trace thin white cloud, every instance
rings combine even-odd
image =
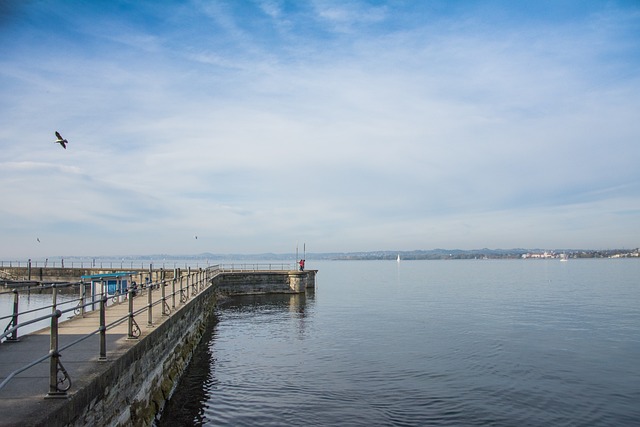
[[[282,1],[274,0],[264,0],[262,1],[258,1],[258,5],[263,12],[276,21],[282,18],[283,13],[282,9],[283,3]]]
[[[314,1],[313,4],[318,17],[327,24],[335,31],[348,33],[355,31],[359,26],[374,24],[384,21],[386,17],[387,8],[383,6],[371,6],[370,4],[362,2],[321,1]]]

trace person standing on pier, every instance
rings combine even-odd
[[[305,261],[306,260],[302,259],[299,262],[299,267],[300,271],[304,271]]]

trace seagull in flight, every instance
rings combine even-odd
[[[56,131],[55,134],[57,138],[58,139],[54,142],[57,143],[58,143],[65,149],[66,149],[66,145],[68,142],[67,140],[62,138],[62,137],[58,131]]]

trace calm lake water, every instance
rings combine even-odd
[[[302,296],[278,295],[229,299],[218,307],[219,324],[212,325],[158,425],[272,426],[475,426],[640,426],[640,261],[614,260],[402,261],[308,262],[308,269],[319,269],[316,291]]]

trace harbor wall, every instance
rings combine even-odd
[[[215,278],[215,284],[218,294],[223,295],[246,295],[276,293],[300,293],[305,292],[305,289],[315,287],[315,278],[317,270],[308,270],[302,272],[298,271],[280,272],[273,271],[249,272],[245,271],[241,272],[226,272],[220,275]]]

